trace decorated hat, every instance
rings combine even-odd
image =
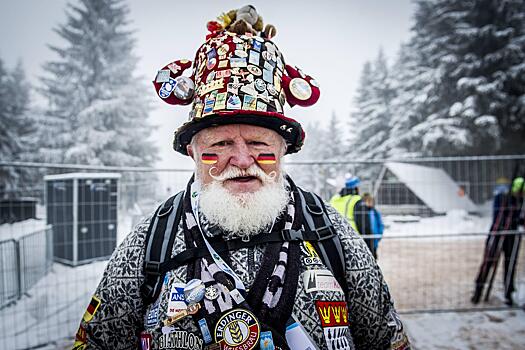
[[[233,10],[220,16],[218,21],[207,22],[209,33],[204,44],[198,49],[193,62],[186,60],[175,60],[159,70],[153,83],[159,97],[168,104],[177,105],[191,105],[189,120],[176,130],[173,147],[177,151],[187,156],[186,147],[196,133],[208,127],[231,124],[248,124],[272,129],[281,135],[287,143],[287,154],[298,152],[303,145],[305,134],[299,122],[285,115],[284,111],[286,103],[290,106],[309,106],[317,102],[320,95],[319,87],[315,80],[298,69],[286,64],[282,53],[270,39],[275,35],[275,27],[269,25],[263,30],[262,18],[258,15],[253,6],[248,5],[238,10]],[[182,74],[191,67],[191,77]]]

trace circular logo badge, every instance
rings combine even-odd
[[[207,69],[210,70],[214,68],[217,62],[216,58],[213,57],[213,58],[208,59],[206,65]]]
[[[262,72],[260,68],[254,65],[248,65],[247,69],[248,69],[249,72],[256,76],[258,76],[262,75]]]
[[[222,46],[217,49],[218,54],[221,55],[225,55],[229,50],[229,45],[227,44],[223,44]]]
[[[258,321],[252,313],[243,309],[233,309],[222,316],[217,322],[214,334],[215,338],[215,342],[220,344],[221,349],[238,350],[251,350],[258,346],[258,343],[260,335],[260,326]]]
[[[188,100],[192,98],[194,94],[195,89],[195,85],[193,81],[189,78],[185,76],[180,76],[176,78],[175,77],[176,83],[176,84],[174,88],[174,92],[173,92],[176,97],[182,100]]]
[[[270,94],[274,96],[278,95],[277,94],[277,91],[274,86],[273,84],[268,83],[267,85],[267,89]]]
[[[214,300],[218,298],[219,294],[219,293],[218,289],[213,286],[210,286],[205,289],[205,298],[209,300]]]
[[[203,299],[205,292],[205,288],[204,283],[200,280],[196,279],[192,279],[192,280],[188,282],[184,288],[184,293],[185,299],[188,304],[195,304],[199,302]]]
[[[293,78],[290,82],[289,89],[290,87],[290,91],[294,97],[300,100],[306,100],[310,98],[312,94],[312,91],[310,85],[304,79],[300,78]]]
[[[255,80],[255,87],[259,92],[263,92],[266,88],[266,84],[261,78]]]
[[[246,51],[240,50],[235,50],[235,55],[239,57],[244,58],[248,56],[248,53]]]

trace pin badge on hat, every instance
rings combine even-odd
[[[166,70],[164,69],[158,71],[157,76],[155,81],[158,83],[161,83],[168,82],[170,77],[170,70]]]
[[[306,100],[310,98],[312,94],[312,90],[310,86],[304,79],[300,78],[293,78],[290,82],[289,88],[293,96],[300,100]]]
[[[214,164],[218,162],[218,155],[216,154],[208,153],[204,153],[201,155],[201,159],[202,163],[210,165]]]

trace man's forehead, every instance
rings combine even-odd
[[[262,127],[244,124],[232,124],[230,125],[226,125],[207,128],[197,133],[199,141],[205,142],[211,140],[227,138],[236,138],[241,137],[246,139],[255,138],[275,139],[276,141],[281,135],[270,129]]]

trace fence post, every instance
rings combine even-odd
[[[20,299],[22,295],[22,276],[21,261],[20,242],[16,240],[14,240],[14,247],[16,264],[15,265],[17,284],[17,299]]]

